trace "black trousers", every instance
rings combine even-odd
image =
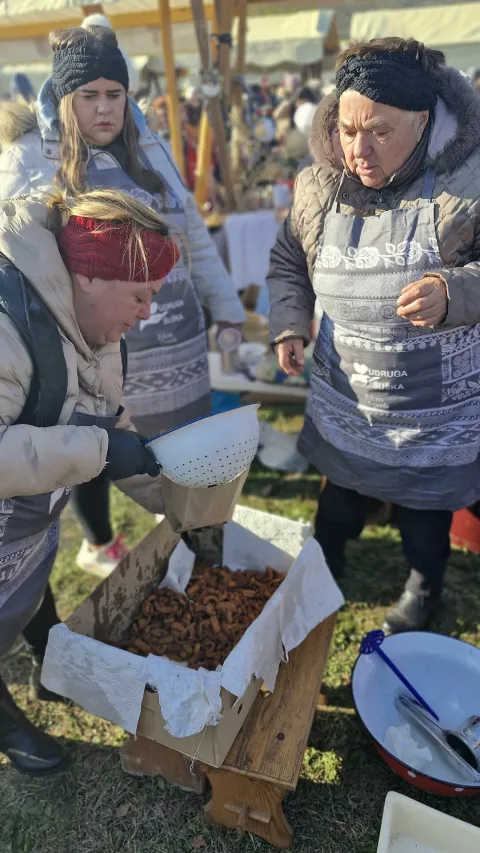
[[[73,487],[71,502],[75,513],[82,527],[85,537],[91,545],[100,546],[105,545],[113,539],[113,533],[110,520],[109,481],[103,472],[92,481]]]
[[[442,591],[444,576],[450,553],[450,540],[449,536],[452,517],[452,512],[445,510],[419,510],[397,505],[394,508],[393,520],[400,532],[405,557],[411,573],[407,586],[412,592],[429,594],[433,599],[439,597]],[[320,496],[315,523],[315,537],[323,549],[326,560],[333,574],[338,574],[343,567],[345,545],[347,540],[358,538],[362,531],[366,520],[366,498],[358,493],[335,485],[328,481]]]
[[[34,616],[24,630],[23,635],[34,656],[39,659],[43,659],[47,645],[49,632],[52,627],[60,622],[56,609],[54,598],[50,585],[48,585],[42,603],[38,609]]]

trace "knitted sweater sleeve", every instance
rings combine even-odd
[[[188,195],[185,201],[185,208],[187,219],[187,231],[191,268],[191,277],[200,302],[210,310],[214,322],[226,322],[234,324],[242,323],[246,320],[245,312],[236,291],[232,278],[226,270],[207,229],[199,213],[193,197]]]

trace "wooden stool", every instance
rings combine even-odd
[[[334,614],[313,630],[301,645],[291,652],[288,663],[280,665],[274,694],[260,693],[221,768],[203,766],[191,772],[191,759],[145,738],[132,739],[121,749],[123,769],[140,775],[159,773],[172,783],[201,793],[206,775],[211,785],[212,798],[205,808],[206,819],[212,823],[259,835],[275,847],[288,848],[292,846],[293,832],[283,813],[282,803],[287,792],[296,788],[319,696],[336,618]]]
[[[204,768],[212,787],[212,798],[205,810],[207,820],[241,831],[255,833],[280,849],[292,846],[292,830],[283,813],[282,802],[287,792],[296,788],[318,700],[335,623],[334,614],[311,632],[301,645],[291,652],[288,664],[281,665],[274,693],[269,695],[259,694],[222,767],[218,769],[208,767]]]
[[[206,792],[206,776],[201,767],[196,763],[192,763],[192,759],[183,754],[143,736],[138,736],[136,739],[131,736],[120,749],[120,754],[122,769],[131,775],[142,776],[156,776],[160,775],[168,782],[186,791],[202,794]]]

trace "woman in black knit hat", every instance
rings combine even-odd
[[[86,188],[111,187],[124,190],[163,214],[184,245],[183,257],[152,304],[152,315],[127,334],[128,368],[125,397],[133,421],[144,435],[156,435],[210,412],[210,395],[203,305],[220,327],[242,323],[245,316],[231,279],[224,268],[191,195],[187,191],[166,143],[150,131],[139,108],[127,95],[129,87],[128,68],[113,31],[104,26],[87,26],[52,33],[53,73],[42,89],[37,104],[38,128],[16,140],[0,158],[0,199],[51,189],[56,183],[72,197]],[[108,509],[108,482],[100,480],[74,491],[73,502],[84,528],[85,536],[77,561],[80,567],[105,577],[126,552],[120,537],[113,538]]]
[[[319,501],[314,533],[336,575],[343,571],[346,541],[360,535],[365,522],[367,497],[393,504],[393,516],[401,535],[409,576],[403,595],[386,616],[384,627],[389,633],[425,628],[438,606],[450,550],[449,535],[452,513],[480,499],[480,99],[462,75],[446,65],[444,55],[412,39],[386,38],[349,47],[337,62],[336,93],[324,101],[315,115],[311,139],[312,162],[306,163],[298,175],[291,212],[272,252],[269,280],[271,336],[282,370],[293,375],[302,370],[304,343],[308,343],[316,296],[324,312],[315,350],[312,387],[299,449],[328,479]],[[342,151],[334,150],[339,137]]]

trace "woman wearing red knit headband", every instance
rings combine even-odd
[[[3,517],[0,529],[0,657],[9,649],[20,632],[33,632],[37,607],[55,609],[48,582],[58,543],[58,519],[73,486],[93,480],[102,471],[150,512],[162,510],[160,483],[157,462],[130,424],[121,406],[123,378],[121,338],[139,319],[148,320],[152,300],[180,255],[161,216],[131,197],[114,190],[84,193],[69,210],[63,203],[53,202],[49,209],[37,201],[5,202],[0,209],[0,280],[3,300],[0,309],[0,505]],[[35,728],[18,709],[0,677],[0,748],[20,771],[40,776],[63,768],[66,757],[59,742]]]

